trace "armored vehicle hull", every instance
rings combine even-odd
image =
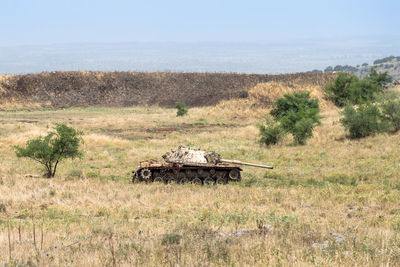
[[[172,183],[178,183],[182,184],[186,183],[203,184],[226,184],[229,182],[236,182],[241,180],[241,174],[242,168],[225,164],[216,165],[212,164],[189,164],[167,163],[162,163],[151,161],[153,162],[141,162],[138,168],[133,171],[133,182],[138,181],[149,182]]]
[[[165,163],[157,161],[141,161],[137,169],[133,171],[133,182],[137,181],[169,183],[175,183],[216,184],[225,184],[229,182],[237,182],[241,180],[241,173],[242,169],[235,165],[244,165],[268,169],[272,169],[273,167],[262,165],[242,162],[235,160],[230,160],[222,159],[218,153],[187,147],[180,145],[177,150],[173,150],[163,155]]]

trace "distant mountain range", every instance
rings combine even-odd
[[[387,72],[394,80],[400,79],[400,56],[391,56],[375,60],[372,65],[367,64],[369,63],[364,63],[360,65],[353,66],[347,65],[338,65],[334,67],[330,66],[325,68],[324,72],[336,72],[341,71],[348,72],[357,76],[361,78],[368,74],[369,68],[374,67],[379,72]],[[314,70],[313,72],[318,72],[318,70]]]
[[[314,69],[322,70],[327,66],[345,65],[354,66],[365,62],[371,65],[374,60],[391,55],[400,55],[400,38],[387,40],[376,39],[339,40],[333,39],[304,40],[267,43],[237,43],[205,42],[141,42],[119,43],[80,43],[41,45],[28,45],[8,47],[0,47],[0,74],[14,74],[35,73],[55,71],[141,71],[149,72],[160,71],[183,72],[224,72],[270,74],[304,72]]]

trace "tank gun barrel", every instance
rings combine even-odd
[[[241,165],[251,166],[256,167],[269,169],[273,169],[273,166],[269,166],[257,164],[243,162],[236,160],[230,160],[224,159],[220,159],[220,162],[236,164]]]

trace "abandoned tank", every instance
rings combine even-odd
[[[236,160],[226,160],[221,158],[220,153],[205,151],[180,145],[177,150],[173,150],[163,155],[164,163],[155,160],[145,161],[141,161],[137,169],[133,171],[133,175],[132,182],[138,181],[149,182],[174,183],[215,184],[226,184],[231,181],[236,182],[241,180],[241,173],[242,169],[236,165],[243,165],[271,169],[274,167],[268,166],[241,162]]]

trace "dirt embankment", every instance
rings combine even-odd
[[[333,78],[332,74],[299,73],[293,74],[269,75],[222,73],[176,73],[160,72],[152,73],[130,72],[52,72],[48,73],[17,75],[6,75],[0,76],[0,106],[4,108],[19,106],[31,106],[35,104],[39,106],[56,107],[98,106],[119,107],[138,105],[157,105],[165,107],[172,107],[177,101],[181,101],[190,106],[201,106],[214,105],[223,100],[247,96],[244,91],[248,91],[258,84],[274,81],[289,84],[293,82],[299,84],[323,86]]]

